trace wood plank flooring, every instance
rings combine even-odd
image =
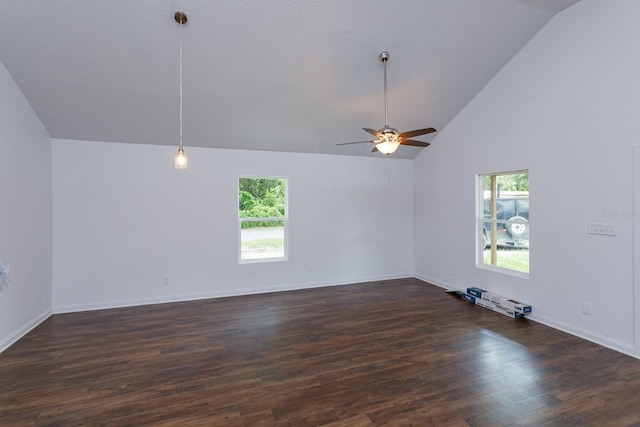
[[[0,356],[0,425],[5,426],[297,426],[490,426],[513,425],[550,426],[640,426],[640,361],[531,321],[511,319],[454,298],[439,288],[413,278],[317,289],[57,315],[51,317]]]

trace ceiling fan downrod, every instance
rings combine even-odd
[[[389,52],[385,51],[379,54],[379,60],[383,63],[384,73],[384,95],[385,117],[385,128],[389,128],[388,121],[388,105],[387,82],[387,71],[386,64],[390,57]]]

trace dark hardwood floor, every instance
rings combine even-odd
[[[144,425],[215,426],[490,426],[513,425],[550,426],[617,426],[640,425],[640,361],[528,320],[514,320],[454,298],[439,288],[413,278],[308,290],[55,315],[0,355],[0,426],[140,426]]]

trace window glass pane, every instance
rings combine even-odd
[[[241,259],[246,260],[253,259],[276,258],[283,258],[285,254],[284,246],[285,242],[285,233],[284,229],[285,223],[282,219],[282,221],[241,221]]]
[[[239,218],[248,218],[285,217],[285,189],[286,183],[284,178],[239,178]]]
[[[517,248],[499,247],[497,251],[496,262],[495,266],[529,274],[529,248]],[[484,263],[491,266],[490,248],[484,249]]]
[[[483,228],[479,232],[482,237],[479,247],[481,252],[478,257],[480,263],[499,267],[525,273],[529,273],[529,198],[528,171],[523,172],[480,175],[482,208],[477,212],[482,216],[478,221],[478,226]],[[495,210],[491,208],[492,194],[495,198]],[[492,189],[492,180],[496,182]],[[492,243],[495,247],[492,255]],[[495,238],[491,238],[494,232]]]
[[[490,181],[491,183],[490,175],[484,175],[480,178],[482,178],[482,185],[486,195],[487,194],[486,191],[487,192],[491,190],[491,188]]]
[[[239,182],[238,215],[240,219],[240,261],[252,260],[250,261],[269,260],[286,261],[287,255],[287,229],[288,225],[286,209],[286,178],[252,178],[240,177]]]
[[[512,217],[511,221],[495,221],[497,244],[501,246],[518,247],[529,247],[529,232],[530,224],[523,218]],[[486,243],[489,244],[491,236],[491,226],[494,221],[487,221],[483,223],[483,237]]]

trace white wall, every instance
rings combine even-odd
[[[584,0],[558,15],[496,76],[415,161],[415,275],[445,286],[460,288],[475,285],[532,303],[535,309],[531,318],[639,357],[640,348],[634,338],[634,286],[633,276],[632,147],[640,142],[640,27],[637,22],[640,11],[640,2],[633,0],[600,1]],[[526,169],[530,170],[531,270],[529,280],[476,269],[474,247],[474,176],[479,173]],[[617,237],[587,235],[588,222],[615,224]],[[583,300],[593,303],[592,316],[582,314]],[[458,267],[458,276],[452,274],[452,267]]]
[[[174,147],[61,140],[53,139],[53,148],[54,312],[60,312],[195,298],[253,293],[410,276],[413,271],[413,169],[411,160],[192,148],[188,147],[189,169],[181,171],[173,168]],[[237,179],[241,176],[288,176],[290,232],[289,261],[238,265]],[[164,275],[169,275],[169,287],[162,284]]]
[[[51,314],[52,240],[51,211],[52,196],[51,183],[51,147],[49,135],[3,64],[0,61],[0,258],[10,269],[11,285],[0,292],[0,353]]]

